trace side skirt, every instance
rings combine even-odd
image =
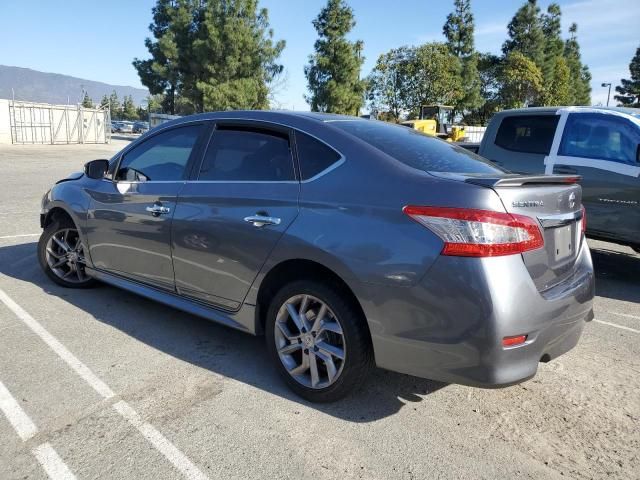
[[[244,304],[238,312],[233,313],[225,312],[185,298],[173,293],[161,290],[109,273],[86,266],[85,270],[88,275],[103,282],[169,306],[223,325],[255,335],[255,306]]]

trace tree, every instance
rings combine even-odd
[[[559,4],[553,3],[548,6],[547,13],[541,16],[541,27],[545,39],[543,63],[542,66],[542,72],[545,85],[549,85],[554,77],[554,69],[557,64],[557,58],[562,57],[564,52],[564,44],[561,34],[561,10]]]
[[[570,74],[570,70],[565,59],[562,57],[555,57],[555,64],[552,70],[552,76],[547,83],[545,80],[545,86],[543,96],[543,103],[546,105],[571,105],[571,96],[570,87],[571,83]]]
[[[407,107],[408,92],[406,90],[408,83],[409,62],[412,56],[410,47],[401,47],[380,55],[375,66],[367,80],[369,105],[370,109],[378,113],[390,113],[394,121],[399,121],[403,112]]]
[[[126,120],[137,120],[138,118],[137,110],[132,98],[133,97],[129,95],[124,97],[122,107],[122,118]]]
[[[113,90],[109,98],[110,110],[112,119],[120,119],[122,114],[121,110],[121,106],[118,98],[117,91]]]
[[[545,39],[541,24],[540,9],[537,4],[537,0],[528,0],[516,13],[508,25],[508,34],[509,38],[504,42],[502,49],[506,58],[513,52],[518,52],[533,61],[539,69],[543,68],[544,61]]]
[[[84,95],[82,103],[82,107],[85,108],[93,108],[95,107],[93,102],[91,98],[89,96],[87,92],[85,92]]]
[[[571,105],[590,105],[591,101],[590,95],[591,93],[591,75],[587,66],[582,64],[579,45],[577,39],[577,26],[574,22],[569,28],[570,38],[565,41],[564,54],[570,73],[570,85],[569,89],[570,93],[569,100]]]
[[[451,54],[446,44],[435,42],[412,48],[408,65],[406,93],[407,91],[406,109],[413,118],[418,114],[421,106],[432,104],[442,104],[457,105],[464,94],[460,73],[460,62],[455,56]]]
[[[104,109],[109,108],[110,103],[109,98],[106,94],[104,94],[101,101],[100,106],[100,108]]]
[[[502,108],[502,101],[500,95],[503,60],[501,57],[488,53],[480,53],[478,56],[478,69],[480,84],[480,93],[483,103],[480,107],[473,109],[465,115],[464,119],[467,124],[486,125],[495,112]]]
[[[620,95],[615,95],[615,99],[620,102],[620,106],[640,108],[640,47],[638,47],[634,56],[631,61],[629,67],[631,79],[621,79],[621,85],[616,87],[616,91]]]
[[[543,83],[542,74],[537,65],[530,59],[518,51],[514,51],[507,56],[505,62],[501,77],[501,97],[506,108],[521,108],[537,102],[542,90]]]
[[[311,107],[311,111],[317,111],[357,115],[363,103],[364,97],[365,82],[360,79],[360,72],[364,59],[361,55],[363,45],[362,41],[351,42],[345,37],[356,24],[352,9],[342,0],[328,0],[327,4],[312,23],[319,36],[314,45],[315,53],[310,56],[308,64],[305,68],[305,75],[307,79],[309,94],[306,98]]]
[[[443,33],[447,40],[447,45],[452,54],[459,59],[461,67],[460,77],[461,76],[464,94],[456,106],[457,111],[467,111],[478,108],[483,102],[480,92],[480,81],[478,71],[478,57],[474,47],[474,21],[471,9],[470,0],[454,0],[454,12],[449,14],[443,28]]]
[[[163,108],[170,113],[190,113],[211,110],[268,108],[269,83],[282,72],[283,67],[276,62],[285,45],[283,41],[273,41],[273,32],[269,27],[267,9],[258,9],[258,0],[158,0],[153,10],[153,22],[149,27],[154,39],[148,38],[144,41],[152,58],[144,60],[134,59],[133,65],[137,70],[142,82],[153,95],[163,94]]]

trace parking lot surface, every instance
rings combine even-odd
[[[0,479],[79,478],[150,479],[169,478],[381,478],[640,478],[640,255],[625,247],[590,240],[597,275],[595,315],[575,350],[541,367],[535,379],[507,389],[483,390],[447,384],[377,370],[361,391],[336,404],[314,405],[297,398],[282,383],[268,361],[263,341],[105,285],[87,291],[59,288],[44,276],[37,263],[38,216],[41,196],[58,179],[80,169],[87,160],[109,157],[127,143],[116,139],[109,145],[39,146],[0,146],[0,409]]]

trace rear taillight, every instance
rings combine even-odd
[[[583,234],[585,234],[586,230],[587,222],[586,211],[583,205],[581,208],[582,209],[581,228]]]
[[[419,223],[428,228],[441,238],[445,244],[441,254],[452,256],[486,257],[516,254],[544,247],[544,240],[539,225],[535,219],[521,215],[482,210],[440,207],[405,206],[403,212]]]

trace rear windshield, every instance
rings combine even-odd
[[[518,152],[527,153],[549,155],[559,118],[559,115],[552,115],[518,115],[508,116],[503,119],[496,135],[495,144],[505,149]]]
[[[377,121],[355,121],[346,121],[332,122],[332,125],[355,136],[410,167],[427,172],[445,172],[452,173],[487,174],[503,173],[503,171],[478,155],[440,139],[429,136],[406,126],[400,126]]]

